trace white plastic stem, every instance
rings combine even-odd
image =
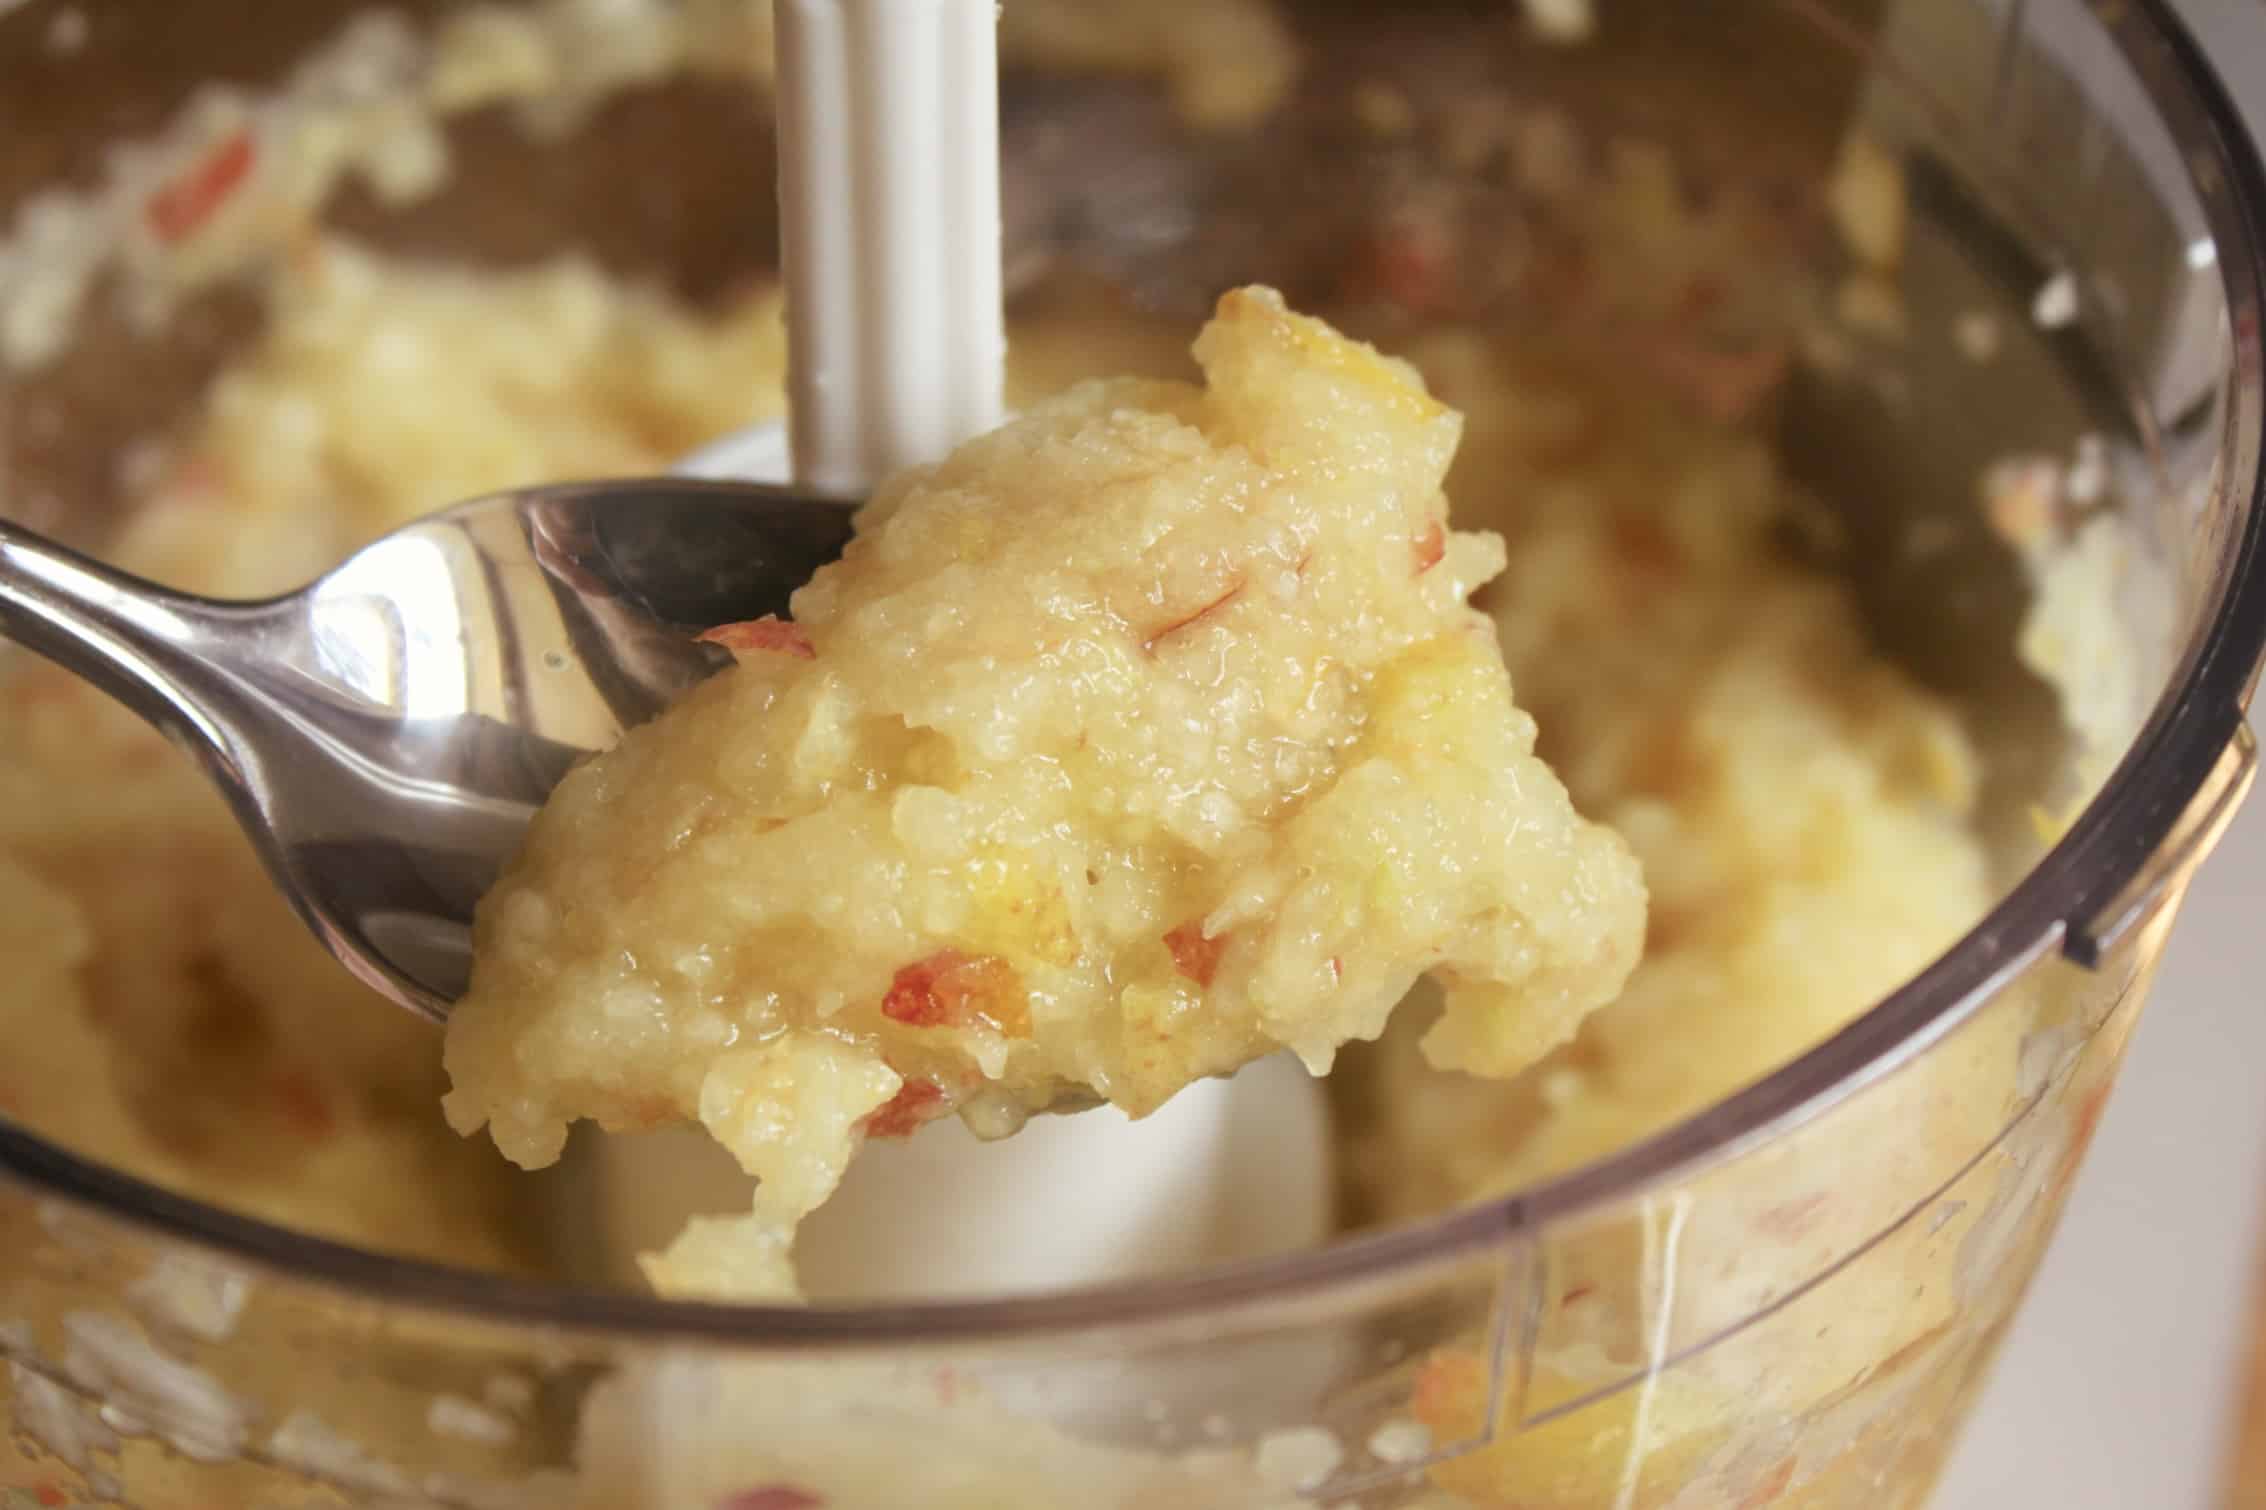
[[[860,495],[891,470],[935,459],[1002,420],[1004,355],[996,18],[994,0],[776,0],[780,185],[790,358],[791,442],[796,483],[828,492]]]
[[[995,0],[776,0],[780,182],[790,342],[790,431],[761,427],[722,438],[679,467],[695,475],[777,479],[788,466],[800,486],[857,497],[893,469],[932,460],[1002,420],[1004,368]],[[799,1247],[808,1286],[821,1298],[968,1297],[1141,1278],[1209,1260],[1257,1257],[1321,1241],[1331,1217],[1327,1113],[1318,1087],[1285,1057],[1191,1088],[1140,1124],[1108,1110],[1041,1120],[1007,1143],[983,1146],[949,1123],[864,1150],[841,1192],[811,1222]],[[749,1183],[730,1158],[696,1130],[601,1139],[573,1162],[584,1188],[565,1201],[591,1271],[635,1285],[634,1254],[664,1245],[689,1214],[746,1209]],[[656,1471],[666,1471],[674,1439],[663,1432],[650,1442]]]

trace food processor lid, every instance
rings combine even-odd
[[[1766,1141],[1912,1062],[2043,957],[2054,952],[2091,967],[2174,886],[2217,835],[2249,781],[2255,753],[2244,717],[2266,653],[2266,500],[2260,450],[2266,419],[2266,167],[2231,98],[2168,0],[2133,0],[2092,15],[2184,151],[2184,171],[2213,237],[2229,381],[2217,439],[2219,480],[2238,526],[2215,548],[2197,631],[2130,749],[2064,836],[1969,933],[1925,970],[1821,1044],[1750,1087],[1640,1143],[1536,1186],[1446,1215],[1292,1256],[1195,1270],[1167,1278],[1011,1299],[830,1308],[728,1306],[577,1289],[379,1255],[224,1212],[72,1156],[26,1132],[0,1122],[0,1171],[45,1195],[95,1208],[154,1232],[299,1280],[404,1307],[577,1333],[800,1350],[876,1348],[984,1339],[1063,1340],[1139,1327],[1145,1340],[1210,1337],[1284,1321],[1368,1288],[1400,1288],[1419,1276],[1479,1257],[1544,1224],[1613,1205]]]

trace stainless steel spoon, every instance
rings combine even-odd
[[[532,814],[578,758],[598,750],[730,661],[729,653],[694,637],[714,625],[786,612],[790,593],[848,543],[850,507],[770,485],[666,477],[532,487],[459,504],[384,537],[301,591],[262,602],[219,601],[178,593],[114,570],[0,520],[0,633],[92,682],[193,752],[222,790],[286,896],[328,949],[356,976],[391,999],[439,1022],[469,983],[472,910],[514,851]]]

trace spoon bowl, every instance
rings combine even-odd
[[[717,624],[787,613],[790,595],[850,541],[850,504],[764,483],[668,476],[533,486],[456,504],[380,539],[302,590],[266,601],[223,601],[182,594],[114,570],[18,526],[0,520],[0,634],[96,684],[192,752],[227,797],[284,893],[325,946],[362,982],[417,1013],[441,1022],[470,982],[472,911],[516,849],[533,814],[578,759],[605,748],[732,659],[696,636]]]

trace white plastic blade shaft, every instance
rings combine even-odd
[[[775,0],[783,256],[789,323],[791,439],[795,481],[824,492],[859,495],[897,468],[933,460],[1002,420],[1004,355],[996,18],[993,0]]]

